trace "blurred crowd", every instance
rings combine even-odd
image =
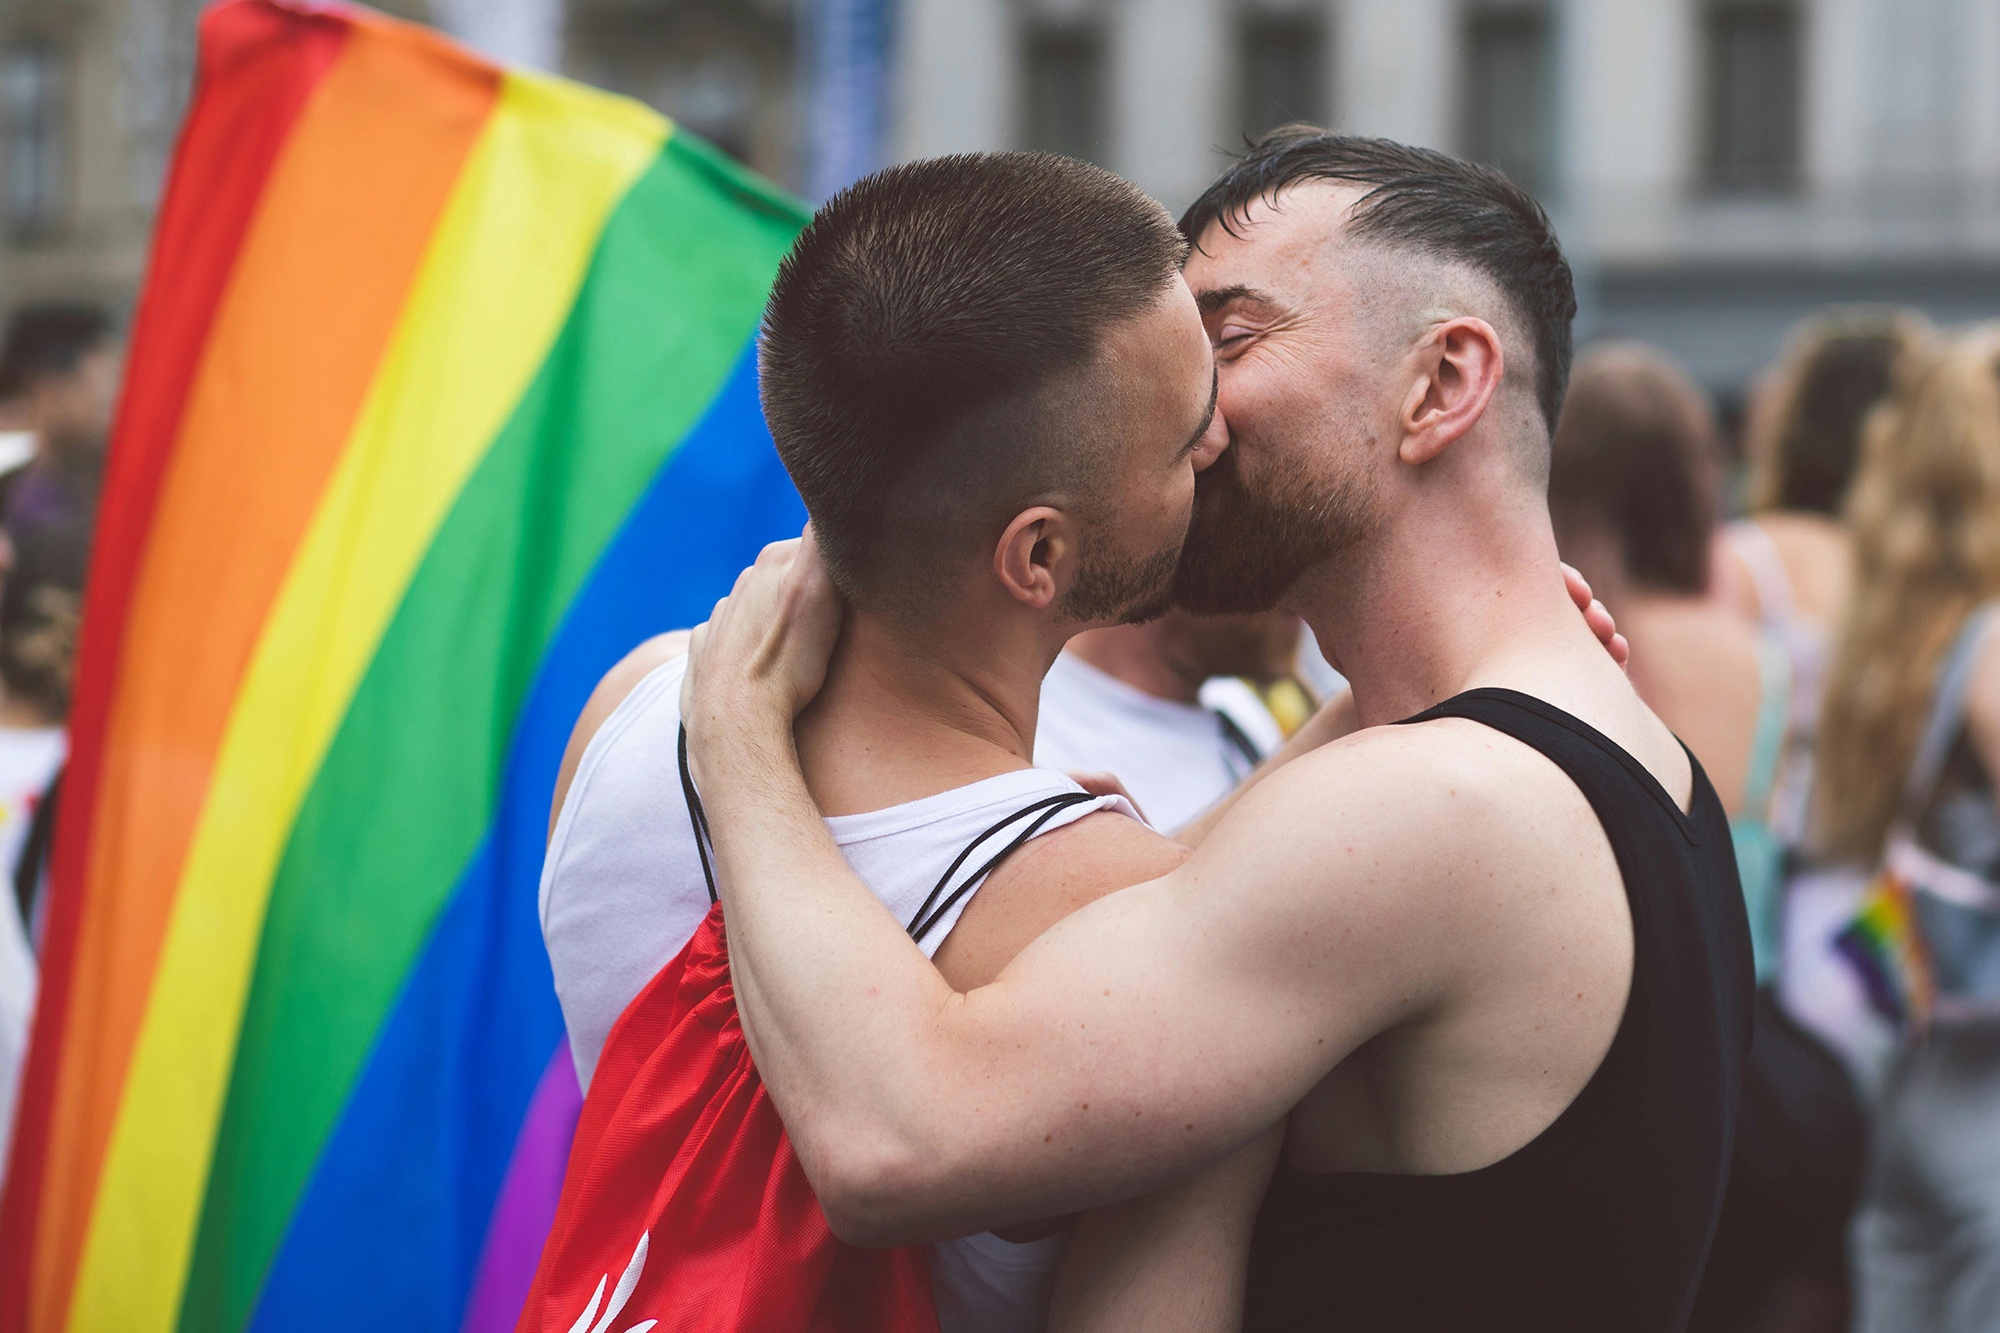
[[[67,743],[66,731],[85,580],[122,360],[120,338],[110,315],[94,306],[42,303],[17,310],[0,345],[0,884],[7,900],[0,904],[0,1145],[7,1144],[37,980],[35,954],[45,908],[46,867]]]
[[[1731,815],[1760,987],[1756,1034],[1727,1204],[1695,1327],[1716,1330],[1966,1330],[2000,1328],[2000,883],[2000,641],[1991,633],[2000,587],[2000,329],[1940,332],[1905,310],[1829,311],[1798,329],[1782,359],[1756,382],[1743,421],[1745,518],[1723,523],[1730,475],[1713,405],[1671,359],[1641,344],[1598,344],[1580,357],[1554,447],[1550,497],[1563,553],[1593,582],[1631,640],[1633,683],[1703,762]]]
[[[2000,686],[2000,327],[1943,332],[1907,310],[1834,310],[1810,319],[1753,387],[1733,447],[1708,396],[1667,355],[1639,343],[1600,342],[1580,356],[1554,446],[1549,495],[1563,555],[1588,577],[1631,639],[1633,683],[1703,763],[1730,813],[1760,985],[1756,1035],[1727,1205],[1695,1327],[1744,1333],[2000,1329]],[[0,871],[13,900],[0,914],[0,1143],[4,1141],[35,988],[35,959],[85,577],[122,351],[115,323],[97,308],[53,303],[18,310],[0,348]],[[1117,772],[1157,826],[1182,825],[1228,791],[1341,685],[1288,615],[1209,621],[1176,614],[1148,625],[1096,631],[1073,642],[1046,684],[1037,757],[1061,769]]]

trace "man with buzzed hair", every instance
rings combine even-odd
[[[914,1240],[1119,1200],[1204,1172],[1137,1205],[1094,1253],[1074,1244],[1058,1318],[1135,1329],[1195,1324],[1190,1282],[1246,1283],[1248,1328],[1364,1330],[1679,1330],[1686,1322],[1722,1196],[1750,1030],[1752,970],[1726,820],[1705,776],[1584,630],[1555,581],[1545,481],[1576,311],[1568,268],[1540,207],[1497,173],[1434,152],[1292,127],[1267,139],[1198,201],[1182,224],[1194,247],[1186,268],[1216,359],[1230,449],[1202,475],[1177,592],[1192,610],[1295,609],[1350,683],[1364,730],[1271,772],[1223,809],[1184,866],[1084,907],[1020,953],[992,984],[968,990],[931,970],[840,861],[799,775],[791,729],[840,633],[841,607],[810,548],[773,548],[698,634],[684,694],[694,767],[708,797],[738,1000],[762,1075],[837,1232],[871,1243]],[[1033,873],[1063,873],[1054,845]]]
[[[854,613],[839,659],[797,733],[811,787],[839,844],[915,945],[957,987],[987,983],[1022,945],[1075,907],[1176,865],[1187,853],[1130,816],[1130,807],[1031,764],[1041,677],[1074,632],[1156,613],[1169,596],[1193,503],[1195,473],[1215,457],[1213,355],[1180,269],[1187,248],[1166,211],[1126,182],[1087,164],[1042,154],[990,154],[917,162],[865,179],[823,207],[782,264],[763,323],[759,382],[768,423]],[[643,645],[601,683],[575,730],[559,777],[541,891],[542,924],[580,1082],[590,1089],[621,1012],[693,939],[711,904],[697,828],[701,797],[677,779],[684,633]],[[1062,1221],[1016,1218],[1006,1233],[941,1236],[928,1257],[942,1333],[1028,1333],[1042,1326],[1066,1228]],[[723,1296],[667,1284],[683,1238],[660,1232],[622,1309],[634,1323],[699,1298],[712,1328],[731,1327]],[[584,1306],[554,1292],[523,1327],[568,1329]],[[543,1272],[567,1273],[560,1234]],[[1061,874],[1035,872],[1053,848],[1062,851]]]

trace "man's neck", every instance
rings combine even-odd
[[[858,610],[851,611],[823,688],[796,727],[801,763],[815,800],[828,815],[856,813],[898,805],[1031,765],[1041,682],[1061,646],[1043,627],[1018,616],[964,616],[916,630]]]
[[[1535,693],[1558,692],[1563,678],[1577,671],[1594,675],[1610,663],[1569,600],[1557,570],[1558,555],[1545,512],[1533,498],[1498,496],[1469,515],[1461,502],[1414,506],[1389,522],[1383,535],[1304,577],[1287,602],[1308,621],[1333,664],[1349,679],[1362,726],[1377,726],[1411,716],[1468,689],[1497,684]]]
[[[1195,679],[1176,666],[1173,655],[1163,651],[1160,639],[1165,621],[1155,621],[1144,624],[1114,626],[1087,631],[1072,638],[1064,650],[1088,665],[1151,697],[1187,704],[1198,704],[1204,680]]]

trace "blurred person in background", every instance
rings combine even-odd
[[[1636,690],[1702,761],[1730,817],[1760,980],[1757,1026],[1728,1193],[1691,1329],[1836,1333],[1845,1322],[1844,1236],[1858,1184],[1863,1135],[1856,1101],[1837,1062],[1780,1014],[1768,988],[1779,959],[1783,849],[1769,828],[1771,801],[1783,763],[1793,685],[1790,661],[1776,634],[1748,622],[1709,595],[1721,472],[1718,432],[1709,400],[1678,366],[1650,346],[1603,344],[1579,357],[1554,443],[1549,496],[1561,551],[1593,585],[1632,642],[1630,675]]]
[[[58,303],[25,306],[13,316],[0,357],[0,382],[20,385],[26,427],[35,433],[35,454],[8,495],[1,523],[17,544],[36,543],[40,561],[81,588],[96,513],[107,443],[119,382],[122,348],[109,314],[90,305]]]
[[[1634,646],[1628,673],[1643,698],[1699,757],[1741,838],[1740,862],[1762,971],[1775,935],[1766,908],[1775,889],[1777,868],[1754,831],[1765,818],[1786,727],[1790,681],[1784,656],[1769,639],[1708,596],[1711,551],[1721,472],[1714,416],[1706,397],[1666,355],[1639,343],[1600,344],[1579,357],[1554,442],[1549,497],[1561,551],[1591,584]]]
[[[0,511],[4,511],[4,496],[11,488],[13,479],[35,456],[36,434],[32,428],[31,407],[26,386],[12,373],[0,366]]]
[[[1811,775],[1811,760],[1832,637],[1838,626],[1849,588],[1851,551],[1842,513],[1860,455],[1862,432],[1870,412],[1890,393],[1900,368],[1929,342],[1933,332],[1919,314],[1891,307],[1853,307],[1822,312],[1804,321],[1794,332],[1786,351],[1752,392],[1745,428],[1749,516],[1722,529],[1713,567],[1716,596],[1776,636],[1790,658],[1794,682],[1791,741],[1770,822],[1782,842],[1796,849],[1804,839]]]
[[[1044,679],[1035,745],[1036,764],[1064,771],[1102,773],[1116,777],[1151,824],[1165,832],[1184,826],[1234,788],[1283,741],[1283,729],[1255,693],[1238,682],[1267,687],[1295,676],[1301,638],[1301,622],[1284,611],[1237,617],[1198,617],[1175,611],[1149,623],[1090,630],[1073,638]]]
[[[43,549],[51,530],[30,528],[24,535],[13,567],[0,590],[0,866],[7,884],[18,887],[0,902],[0,1150],[7,1144],[37,986],[37,970],[32,940],[40,903],[35,891],[41,880],[37,855],[28,855],[32,830],[48,828],[46,802],[66,756],[66,719],[81,609],[81,580],[67,577],[67,552]]]
[[[1994,775],[2000,774],[2000,637],[1993,633],[2000,590],[2000,332],[1984,330],[1927,359],[1902,396],[1871,423],[1848,511],[1854,543],[1854,584],[1829,683],[1816,782],[1815,839],[1828,860],[1884,869],[1873,891],[1904,903],[1929,960],[1899,997],[1904,1036],[1883,1088],[1864,1203],[1854,1231],[1858,1329],[1865,1333],[1963,1333],[2000,1328],[2000,887],[2000,815]],[[1881,919],[1864,908],[1842,940],[1866,945]]]
[[[37,982],[33,939],[54,783],[66,756],[65,726],[85,578],[122,358],[114,326],[105,311],[82,304],[43,304],[23,307],[11,318],[0,358],[0,425],[33,435],[32,458],[10,476],[3,509],[7,574],[0,590],[0,867],[12,891],[0,911],[0,1146],[8,1141]]]

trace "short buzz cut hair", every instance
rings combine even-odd
[[[1270,131],[1201,195],[1183,217],[1180,227],[1193,244],[1213,222],[1232,233],[1253,201],[1272,198],[1289,186],[1315,180],[1366,186],[1348,225],[1348,235],[1462,264],[1491,278],[1525,325],[1534,346],[1536,399],[1551,433],[1559,419],[1573,352],[1573,323],[1577,310],[1573,277],[1546,212],[1533,197],[1499,171],[1439,152],[1380,139],[1331,133],[1313,125],[1293,124]]]
[[[885,571],[904,584],[930,570],[940,542],[961,540],[1036,492],[1077,483],[1090,454],[1058,406],[1037,396],[1093,361],[1108,331],[1160,301],[1185,262],[1186,246],[1167,211],[1133,185],[1097,167],[1047,153],[1008,152],[949,156],[892,167],[843,190],[821,209],[783,261],[763,319],[759,393],[776,446],[809,511],[828,569],[841,590],[866,604]]]

